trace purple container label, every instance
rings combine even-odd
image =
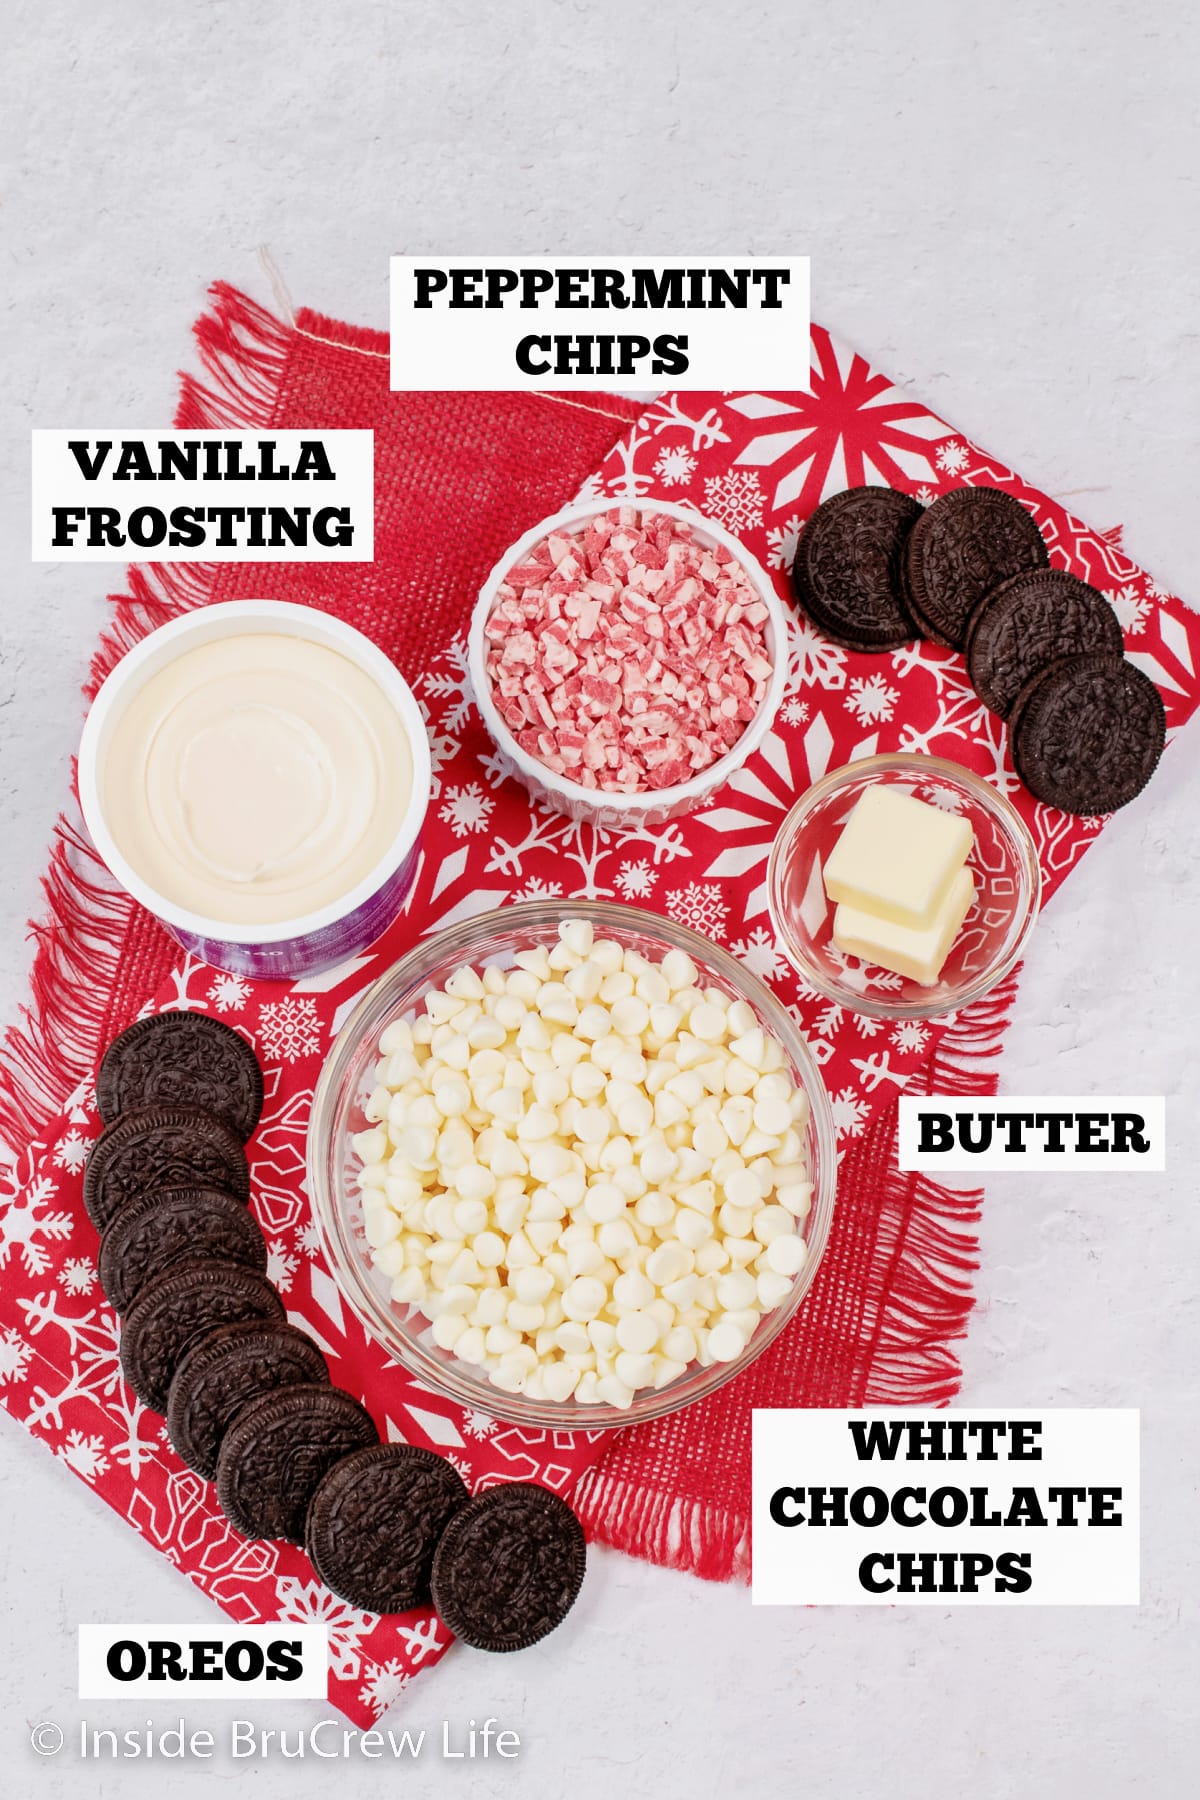
[[[294,979],[318,973],[361,952],[383,933],[399,912],[415,881],[420,848],[419,839],[398,867],[375,893],[349,914],[312,933],[285,940],[259,945],[196,935],[160,920],[166,930],[186,951],[218,969],[256,979]]]

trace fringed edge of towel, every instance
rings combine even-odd
[[[23,1145],[49,1128],[74,1090],[91,1072],[106,1028],[108,1006],[135,903],[117,887],[84,834],[77,807],[72,805],[55,822],[47,871],[42,880],[46,911],[28,926],[36,947],[30,977],[30,1001],[0,1041],[0,1154],[14,1161]],[[264,430],[272,424],[293,335],[289,327],[227,283],[210,288],[210,308],[194,326],[202,374],[183,373],[175,422],[178,429]],[[209,600],[214,573],[211,565],[173,564],[130,568],[126,591],[110,597],[114,614],[93,658],[84,692],[89,701],[124,654],[158,625]]]

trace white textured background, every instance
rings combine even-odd
[[[254,250],[269,243],[297,302],[372,325],[386,322],[386,256],[393,251],[809,251],[814,258],[814,311],[943,415],[1102,527],[1123,519],[1131,554],[1200,602],[1196,541],[1198,154],[1195,95],[1200,33],[1190,8],[1099,0],[898,5],[774,0],[769,4],[419,0],[172,3],[10,0],[4,11],[0,512],[4,544],[0,677],[0,1016],[12,1017],[25,989],[27,918],[80,719],[79,686],[104,613],[105,571],[28,563],[28,427],[166,424],[206,282],[223,275],[268,299]],[[1194,1181],[1200,976],[1191,892],[1200,846],[1195,729],[1176,746],[1147,797],[1115,822],[1038,929],[1002,1071],[1010,1092],[1167,1092],[1173,1173],[1123,1181],[992,1180],[963,1398],[993,1405],[1130,1404],[1144,1408],[1144,1604],[1130,1611],[752,1611],[747,1595],[596,1553],[579,1609],[558,1634],[524,1657],[491,1659],[460,1650],[412,1689],[396,1715],[416,1726],[494,1714],[526,1741],[520,1761],[496,1766],[270,1763],[258,1769],[255,1793],[374,1792],[404,1780],[428,1792],[585,1800],[621,1789],[681,1797],[729,1790],[835,1796],[1177,1797],[1194,1792],[1198,1667],[1195,1509],[1198,1216]],[[2,1416],[0,1746],[3,1792],[98,1797],[186,1791],[249,1765],[40,1765],[26,1746],[29,1723],[74,1720],[74,1625],[81,1619],[196,1618],[204,1607],[188,1585]],[[319,1709],[292,1704],[264,1722],[311,1720]],[[130,1701],[105,1716],[132,1726],[148,1709]]]

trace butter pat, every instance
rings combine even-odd
[[[832,940],[842,952],[877,965],[928,987],[936,983],[951,946],[974,900],[975,884],[971,869],[960,866],[931,924],[913,928],[841,902],[836,909]]]
[[[964,865],[974,840],[969,822],[882,783],[866,789],[855,806],[824,868],[824,886],[830,899],[843,906],[916,931],[941,927],[943,904]]]

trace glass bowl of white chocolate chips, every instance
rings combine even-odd
[[[466,1406],[528,1427],[591,1430],[647,1421],[704,1397],[747,1366],[785,1327],[813,1282],[830,1231],[836,1179],[836,1141],[828,1099],[814,1060],[787,1008],[729,952],[667,919],[611,902],[547,900],[523,904],[460,923],[418,944],[365,994],[336,1040],[315,1093],[308,1145],[309,1191],[340,1289],[368,1331],[412,1374]]]

